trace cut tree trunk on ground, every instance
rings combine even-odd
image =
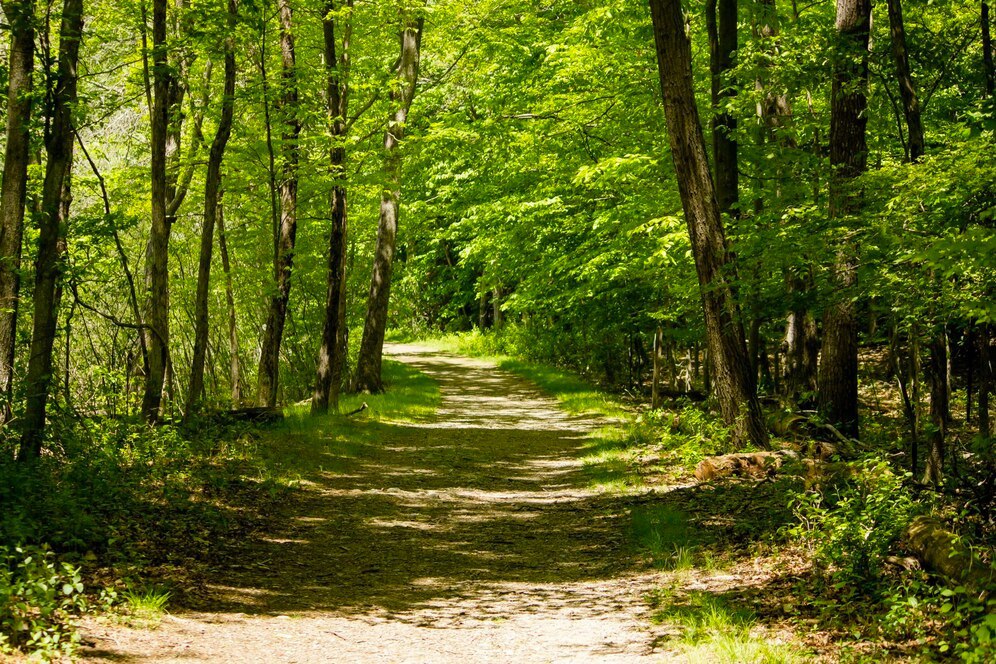
[[[954,582],[963,585],[972,592],[977,592],[986,588],[993,581],[992,572],[983,562],[973,555],[970,549],[961,542],[957,535],[945,529],[941,521],[933,517],[922,516],[915,518],[906,530],[904,540],[911,553],[921,560],[926,568]]]
[[[695,471],[695,477],[701,481],[709,481],[714,479],[733,476],[738,477],[764,478],[772,475],[780,468],[785,461],[798,459],[798,453],[793,450],[778,450],[752,453],[740,453],[709,457],[699,463]]]

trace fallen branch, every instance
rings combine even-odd
[[[752,453],[740,453],[709,457],[699,463],[694,473],[696,478],[701,481],[707,481],[728,476],[764,478],[774,474],[787,459],[798,459],[798,453],[793,450],[777,450]]]
[[[346,417],[350,416],[355,415],[362,412],[368,408],[368,404],[364,401],[359,407],[345,414]]]

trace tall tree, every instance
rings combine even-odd
[[[732,428],[736,444],[752,443],[761,446],[767,446],[768,438],[756,392],[755,379],[750,370],[742,323],[729,278],[729,256],[719,209],[706,155],[706,146],[696,106],[691,63],[691,48],[680,0],[650,0],[659,72],[672,156],[677,174],[678,186],[695,261],[704,313],[708,346],[712,363],[714,387],[724,419]]]
[[[982,0],[981,5],[981,20],[983,59],[984,81],[986,93],[988,97],[992,97],[996,91],[996,70],[994,70],[994,62],[991,36],[990,17],[990,8],[987,0]]]
[[[736,92],[735,82],[729,79],[729,73],[736,65],[735,58],[738,45],[738,9],[737,0],[708,0],[706,5],[707,27],[709,39],[712,107],[713,112],[711,121],[716,195],[721,212],[736,213],[735,207],[739,199],[738,145],[735,137],[737,122],[726,106]]]
[[[272,295],[262,344],[258,376],[257,398],[260,405],[270,407],[276,405],[279,370],[279,353],[282,340],[290,292],[297,227],[297,213],[299,138],[301,129],[292,10],[289,0],[278,0],[278,9],[280,28],[282,75],[282,92],[279,107],[284,123],[281,147],[282,155],[282,178],[279,185],[280,203],[280,227],[276,253],[277,275],[276,292]]]
[[[147,303],[146,323],[147,327],[148,367],[142,405],[142,416],[151,423],[158,420],[168,361],[169,319],[169,301],[168,248],[171,229],[167,213],[167,141],[169,125],[171,74],[167,57],[167,0],[153,0],[152,37],[152,70],[153,86],[151,117],[151,225],[146,259]]]
[[[853,180],[867,169],[866,125],[867,115],[868,48],[871,14],[871,0],[837,0],[835,25],[837,34],[831,94],[830,163],[831,169],[829,215],[831,219],[842,220],[857,213],[861,209],[862,194]],[[851,295],[857,283],[857,247],[852,240],[846,238],[838,242],[832,278],[837,292],[837,300],[824,311],[824,332],[818,381],[818,406],[824,417],[847,435],[858,436],[857,323]]]
[[[923,155],[925,148],[924,131],[921,115],[920,103],[910,69],[902,5],[901,0],[887,0],[892,47],[892,51],[907,128],[908,143],[906,147],[908,161],[916,163]]]
[[[339,3],[334,0],[326,2],[326,13],[323,23],[326,76],[326,100],[330,129],[329,169],[333,180],[329,201],[330,219],[327,292],[322,335],[318,359],[316,380],[311,409],[313,415],[327,412],[330,406],[337,411],[347,341],[345,319],[346,307],[347,195],[345,183],[345,142],[347,128],[349,56],[351,32],[351,16],[344,21],[342,47],[337,54],[336,19]],[[354,0],[345,0],[346,11],[351,11]]]
[[[236,0],[227,0],[228,10],[227,24],[230,32],[225,41],[223,96],[220,117],[210,149],[205,180],[204,209],[195,303],[195,335],[189,389],[187,394],[186,415],[191,415],[202,396],[205,360],[208,342],[209,323],[208,296],[215,227],[219,211],[222,160],[231,132],[234,110],[234,101],[236,78],[234,35],[238,10]]]
[[[378,392],[383,390],[381,373],[383,346],[386,330],[393,261],[397,234],[401,177],[401,157],[399,146],[404,138],[408,113],[415,94],[419,69],[421,42],[424,18],[407,15],[399,35],[400,53],[395,70],[399,84],[390,92],[394,108],[384,135],[385,164],[384,169],[387,181],[381,196],[380,217],[373,269],[356,376],[356,389],[360,391]]]
[[[47,164],[43,186],[33,304],[33,328],[27,376],[27,396],[19,454],[20,459],[36,458],[41,452],[47,405],[52,375],[52,356],[56,329],[58,302],[57,289],[62,271],[66,218],[68,211],[68,174],[72,165],[74,132],[72,113],[77,101],[77,67],[83,27],[83,0],[65,0],[61,19],[57,77],[53,94],[48,135],[46,141]]]
[[[9,56],[5,155],[0,193],[0,402],[0,425],[10,418],[16,344],[16,326],[19,301],[20,270],[28,165],[30,157],[30,121],[32,106],[32,77],[35,51],[34,0],[4,0],[3,5],[11,35]]]

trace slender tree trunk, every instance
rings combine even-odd
[[[927,373],[930,386],[930,416],[932,425],[928,442],[927,461],[924,482],[939,485],[942,477],[944,456],[944,443],[947,425],[945,414],[948,410],[948,398],[946,381],[944,377],[946,372],[947,354],[943,337],[936,336],[930,341]]]
[[[728,73],[735,65],[735,57],[738,46],[738,9],[737,0],[708,0],[706,8],[710,53],[711,89],[713,115],[711,121],[714,163],[716,197],[721,212],[736,213],[739,182],[737,144],[735,136],[738,121],[722,107],[736,94],[735,82],[728,80]]]
[[[379,392],[383,390],[381,371],[383,346],[386,330],[393,261],[397,231],[401,178],[401,157],[399,146],[404,137],[408,112],[414,98],[418,76],[423,19],[408,19],[399,37],[401,51],[396,70],[400,85],[390,94],[396,108],[389,120],[384,139],[386,184],[381,197],[379,228],[372,277],[356,375],[356,389],[360,391]]]
[[[344,162],[345,157],[346,120],[348,108],[349,47],[351,32],[351,18],[345,21],[342,50],[337,55],[337,41],[335,31],[335,13],[339,3],[333,0],[326,3],[326,16],[323,23],[327,80],[326,100],[331,132],[329,160],[333,184],[330,194],[330,221],[327,294],[322,336],[318,359],[316,382],[311,409],[312,414],[322,414],[328,412],[330,405],[334,411],[338,411],[338,402],[346,351],[345,323],[346,305],[347,212]],[[352,9],[352,0],[347,0],[346,7]]]
[[[281,148],[283,163],[282,179],[280,185],[280,230],[277,257],[277,291],[271,298],[262,347],[258,376],[257,398],[260,405],[270,407],[276,406],[278,389],[279,357],[290,294],[293,265],[293,255],[296,237],[299,147],[298,143],[301,127],[298,97],[295,48],[294,41],[292,11],[288,0],[278,0],[279,9],[283,90],[279,108],[284,118],[284,129]]]
[[[831,173],[829,214],[832,219],[840,219],[856,213],[861,209],[862,195],[852,180],[866,170],[867,156],[866,133],[867,115],[868,44],[871,12],[871,0],[838,0],[836,22],[838,41],[835,56],[831,105],[830,156]],[[853,303],[850,297],[857,283],[857,246],[847,238],[839,241],[832,279],[839,298],[827,308],[824,315],[824,334],[818,383],[818,407],[828,421],[838,425],[844,434],[857,438],[859,427],[857,381],[857,325]]]
[[[8,79],[6,131],[6,147],[0,196],[0,403],[0,425],[10,419],[16,343],[16,326],[19,301],[20,270],[28,165],[30,158],[30,138],[29,131],[32,106],[32,78],[34,63],[34,0],[5,0],[3,7],[11,32]]]
[[[680,0],[650,0],[660,76],[668,128],[668,134],[699,281],[713,372],[712,380],[724,419],[733,429],[735,445],[748,442],[767,447],[768,437],[749,364],[742,323],[727,274],[729,259],[720,213],[707,163],[705,143],[696,107],[691,65],[691,51]]]
[[[219,208],[222,163],[226,146],[231,133],[234,110],[234,100],[236,77],[236,65],[234,49],[234,37],[230,33],[225,43],[224,85],[221,114],[210,150],[205,181],[204,215],[202,229],[195,304],[195,335],[189,387],[185,412],[186,418],[193,414],[203,394],[203,385],[205,358],[208,343],[209,323],[208,298],[215,226]],[[235,0],[228,0],[228,27],[234,33],[238,11]]]
[[[993,354],[991,348],[992,326],[987,324],[980,327],[977,337],[977,351],[979,359],[978,394],[978,427],[980,436],[989,437],[992,432],[989,411],[989,403],[993,385]]]
[[[52,103],[50,133],[46,141],[47,162],[42,194],[42,209],[36,266],[32,338],[27,377],[27,398],[19,454],[22,460],[37,457],[41,452],[47,406],[53,369],[52,359],[57,319],[57,286],[61,278],[66,218],[69,193],[66,185],[73,154],[73,125],[72,112],[77,100],[77,68],[83,25],[83,0],[65,0],[61,22],[58,71]]]
[[[908,158],[910,162],[916,162],[923,156],[925,148],[924,130],[921,118],[920,104],[910,70],[901,0],[887,0],[892,44],[892,50],[908,132]]]
[[[149,327],[146,343],[149,354],[142,408],[143,417],[150,422],[158,421],[168,360],[169,320],[168,247],[171,228],[167,216],[166,144],[169,125],[169,96],[171,77],[167,60],[166,29],[167,11],[166,0],[153,0],[153,105],[151,116],[151,227],[146,260],[147,285],[148,289],[146,322]]]
[[[658,409],[661,405],[661,388],[663,356],[663,348],[664,342],[662,326],[657,326],[655,332],[653,348],[653,368],[652,391],[652,409]]]
[[[985,0],[981,1],[981,23],[983,55],[983,64],[986,95],[992,97],[996,88],[996,72],[994,72],[994,65],[992,43],[990,30],[989,5]]]
[[[217,225],[219,249],[225,280],[225,290],[228,312],[230,359],[231,399],[233,407],[237,407],[242,401],[242,382],[238,335],[233,283],[227,241],[227,236],[224,223],[224,208],[220,199],[217,214]]]

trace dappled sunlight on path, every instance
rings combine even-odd
[[[439,382],[442,400],[436,415],[413,422],[369,422],[370,442],[336,462],[335,473],[317,470],[288,502],[280,527],[231,554],[231,563],[212,572],[205,602],[166,620],[158,631],[95,628],[92,658],[124,661],[433,662],[634,661],[653,656],[653,640],[642,597],[653,582],[638,566],[625,540],[629,508],[644,497],[600,493],[593,488],[580,460],[587,437],[606,422],[566,414],[528,382],[496,369],[492,364],[405,345],[389,347],[388,352]]]

